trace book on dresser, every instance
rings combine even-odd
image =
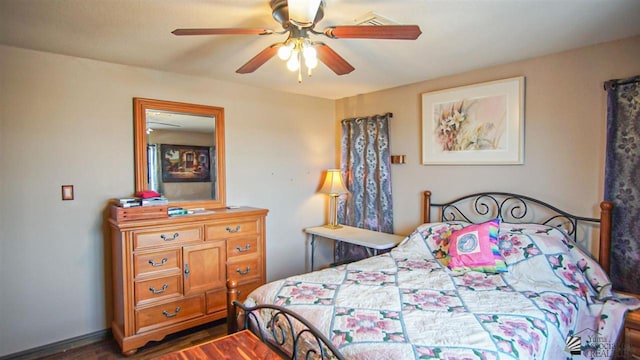
[[[175,216],[179,216],[188,215],[189,213],[189,211],[188,210],[181,207],[169,207],[167,211],[169,217]]]
[[[169,202],[167,198],[163,196],[158,196],[160,197],[142,198],[141,201],[142,206],[150,206],[163,205],[167,205]]]
[[[114,204],[119,207],[128,208],[133,207],[142,206],[142,199],[137,197],[132,197],[128,198],[119,198],[114,200]]]

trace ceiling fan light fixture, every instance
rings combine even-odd
[[[305,61],[305,65],[309,70],[317,67],[318,62],[317,57],[317,51],[314,46],[312,42],[307,40],[303,43],[302,50],[302,54]],[[310,77],[310,70],[309,75]]]
[[[305,65],[309,70],[309,71],[316,68],[318,64],[318,61],[316,57],[312,57],[310,58],[305,58]],[[310,74],[309,75],[310,77]]]
[[[289,21],[296,25],[300,27],[304,27],[311,26],[314,22],[319,7],[322,0],[288,0]]]
[[[282,60],[286,60],[290,58],[293,51],[294,46],[295,46],[294,42],[290,41],[286,41],[283,46],[279,47],[277,54],[280,59]]]
[[[286,60],[287,69],[293,72],[298,72],[298,83],[302,82],[302,63],[304,59],[304,66],[306,67],[308,76],[312,76],[312,69],[317,68],[318,62],[317,51],[313,42],[306,37],[288,38],[279,48],[277,53],[282,60]]]
[[[298,71],[300,67],[300,63],[298,58],[298,54],[297,51],[294,51],[294,52],[289,59],[286,64],[288,69],[293,72],[296,71]]]
[[[316,58],[317,56],[317,52],[315,48],[311,42],[306,40],[303,44],[302,49],[303,55],[305,59]]]

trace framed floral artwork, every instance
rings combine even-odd
[[[422,94],[422,165],[464,165],[501,164],[523,164],[524,150],[524,77],[511,78]]]

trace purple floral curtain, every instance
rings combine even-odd
[[[612,235],[610,276],[615,290],[640,293],[640,274],[638,270],[640,263],[640,128],[640,75],[635,77],[621,80],[610,80],[605,83],[605,88],[607,92],[607,135],[604,196],[606,200],[612,201],[614,205],[612,216]]]
[[[389,140],[389,121],[393,114],[388,114],[354,118],[342,120],[341,161],[341,171],[350,194],[341,196],[338,207],[338,223],[356,227],[389,233],[393,233],[393,211],[391,189],[390,155]],[[338,262],[358,260],[367,256],[367,249],[354,245],[338,243],[336,251],[336,258]]]

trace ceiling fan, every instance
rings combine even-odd
[[[179,36],[188,35],[261,35],[284,34],[289,33],[288,38],[283,42],[273,43],[235,71],[241,74],[252,73],[277,54],[281,59],[286,60],[289,70],[298,72],[298,82],[302,81],[301,72],[303,60],[310,77],[311,69],[315,68],[319,60],[338,75],[348,74],[354,70],[353,66],[327,45],[322,42],[310,40],[310,34],[322,35],[332,39],[379,39],[416,40],[421,33],[420,28],[416,25],[356,25],[330,26],[321,31],[315,30],[315,26],[324,16],[324,0],[269,0],[273,18],[281,24],[283,31],[277,32],[270,29],[252,28],[208,28],[176,29],[172,33]]]

